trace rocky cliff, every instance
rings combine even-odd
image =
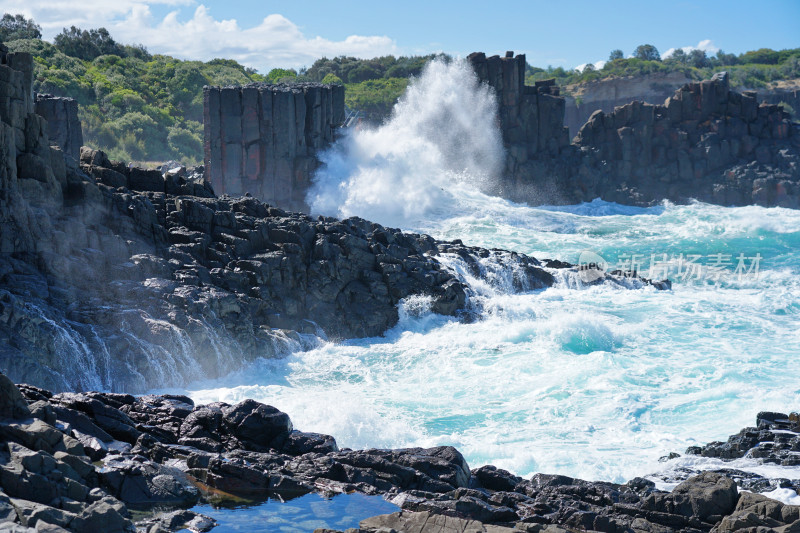
[[[307,83],[288,86],[259,84],[240,87],[204,87],[204,141],[206,176],[217,192],[238,195],[248,192],[258,199],[289,210],[306,211],[305,196],[313,173],[319,164],[315,154],[333,141],[335,131],[344,121],[344,90],[343,86]]]
[[[652,104],[661,104],[678,89],[692,80],[683,73],[677,71],[668,73],[659,73],[640,76],[619,77],[572,85],[565,86],[565,108],[564,125],[570,130],[570,138],[574,137],[595,111],[601,110],[607,113],[612,112],[614,108],[635,101],[640,101]]]
[[[514,52],[507,52],[505,57],[493,56],[487,58],[484,53],[472,53],[467,58],[481,82],[486,83],[495,90],[497,100],[501,131],[507,154],[504,175],[511,178],[525,174],[525,167],[529,161],[537,159],[551,159],[557,156],[561,150],[569,145],[569,134],[563,123],[565,100],[559,96],[559,88],[550,82],[539,82],[533,87],[524,85],[526,61],[524,53],[514,56]]]
[[[662,198],[687,199],[693,197],[724,205],[776,205],[796,208],[800,206],[800,136],[797,129],[778,105],[758,104],[755,94],[730,91],[726,73],[721,73],[704,82],[687,84],[660,106],[634,102],[616,109],[610,114],[597,111],[580,130],[575,141],[592,168],[604,167],[603,177],[593,184],[588,180],[581,184],[589,191],[593,186],[613,195],[601,181],[606,178],[617,196],[636,198],[640,202],[652,202]]]
[[[571,85],[564,87],[565,105],[564,125],[569,128],[570,136],[574,137],[595,111],[600,110],[606,113],[612,112],[614,108],[635,101],[657,105],[661,104],[683,86],[694,81],[681,72],[676,71],[668,73],[659,73],[637,76],[611,78]],[[772,104],[787,104],[797,112],[800,108],[800,80],[789,80],[776,83],[772,86],[765,88],[736,87],[736,91],[742,93],[753,90],[757,92],[757,101]]]
[[[524,87],[519,80],[496,72],[512,72],[513,57],[489,59],[502,67],[491,72],[483,66],[482,54],[472,54],[470,58],[477,75],[496,89],[500,100],[500,121],[509,161],[501,193],[513,199],[536,203],[575,203],[600,198],[626,204],[649,205],[666,199],[679,202],[695,199],[725,205],[750,205],[800,207],[800,129],[778,105],[758,103],[756,93],[731,91],[726,73],[720,73],[710,80],[686,84],[659,106],[636,101],[616,108],[610,113],[596,111],[582,127],[571,144],[566,142],[563,126],[564,100],[550,89],[550,94],[541,94],[541,87]],[[536,122],[538,129],[518,127]],[[516,97],[522,102],[515,107]]]
[[[438,242],[427,236],[407,233],[355,218],[343,220],[289,213],[250,197],[214,196],[201,169],[173,169],[165,174],[108,160],[104,153],[84,147],[77,161],[49,143],[47,122],[33,111],[30,55],[0,53],[0,92],[11,95],[0,102],[0,369],[13,378],[57,390],[109,390],[135,392],[223,375],[258,357],[272,357],[326,336],[331,339],[379,335],[398,321],[398,304],[409,295],[427,295],[434,313],[470,317],[469,285],[437,259],[444,254],[461,262],[473,275],[480,275],[486,261],[513,272],[515,291],[542,288],[554,283],[553,271],[529,256],[467,247],[459,242]]]

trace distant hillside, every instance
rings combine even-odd
[[[176,160],[186,164],[199,164],[202,160],[202,86],[269,82],[315,81],[345,84],[346,106],[373,122],[379,122],[389,115],[394,104],[406,89],[410,77],[419,75],[426,64],[436,57],[451,59],[443,54],[403,57],[387,56],[369,59],[347,57],[321,58],[308,68],[299,70],[276,68],[264,75],[229,59],[215,59],[207,62],[179,60],[169,56],[150,54],[143,46],[118,44],[104,28],[84,30],[73,27],[65,30],[50,43],[42,40],[40,28],[31,20],[7,14],[0,20],[0,39],[13,51],[29,51],[35,58],[34,88],[37,92],[72,97],[79,102],[85,142],[107,152],[112,159],[144,163]],[[635,57],[624,59],[620,50],[612,52],[612,59],[600,69],[588,67],[582,71],[528,66],[526,80],[529,84],[542,79],[555,78],[577,105],[592,99],[589,93],[597,80],[657,74],[670,78],[703,79],[722,69],[730,71],[731,85],[759,88],[800,77],[800,49],[777,51],[763,49],[738,55],[721,53],[709,58],[704,53],[676,54],[662,61],[654,47],[642,44],[635,52]]]
[[[177,60],[168,56],[152,55],[142,48],[121,46],[114,54],[105,54],[92,58],[83,58],[68,55],[58,47],[39,39],[23,39],[6,42],[10,50],[30,52],[35,59],[34,88],[37,92],[72,97],[78,100],[85,142],[108,153],[111,158],[128,161],[179,160],[189,164],[201,163],[202,157],[202,87],[207,84],[222,85],[260,81],[264,78],[231,60],[217,59],[207,62]]]
[[[651,54],[623,58],[620,50],[612,51],[608,61],[599,69],[590,64],[580,71],[574,69],[570,70],[559,67],[540,68],[529,66],[527,70],[526,81],[530,85],[539,80],[555,78],[558,85],[565,86],[593,82],[609,78],[616,78],[657,74],[663,75],[678,72],[693,80],[709,79],[716,72],[724,70],[729,73],[731,87],[767,88],[771,83],[800,77],[800,48],[777,51],[765,48],[737,55],[720,52],[713,56],[708,56],[704,51],[696,50],[687,55],[680,51],[662,60],[656,49],[652,48]]]

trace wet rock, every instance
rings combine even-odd
[[[293,429],[289,416],[273,407],[248,399],[236,405],[222,408],[222,419],[232,435],[236,437],[246,449],[257,451],[265,451],[271,449],[279,449],[283,446]]]
[[[78,516],[73,521],[70,525],[74,531],[101,531],[109,533],[132,533],[136,530],[132,522],[128,517],[129,513],[126,507],[118,501],[107,497],[93,503],[89,506]]]
[[[118,409],[106,404],[95,397],[79,393],[61,393],[53,397],[52,401],[64,407],[82,412],[92,418],[94,424],[116,439],[132,444],[136,441],[141,432],[135,428],[135,423],[124,413]]]
[[[492,465],[486,465],[472,471],[472,476],[480,486],[493,491],[507,491],[512,492],[523,479],[502,469],[498,469]]]
[[[110,456],[103,460],[103,467],[99,473],[101,483],[115,497],[129,505],[171,505],[175,506],[190,505],[196,503],[199,498],[199,491],[180,470],[157,464],[140,456],[127,457],[123,456]]]
[[[486,525],[474,520],[462,519],[423,512],[413,512],[401,511],[396,513],[369,518],[361,521],[359,525],[360,531],[372,533],[395,531],[413,531],[421,533],[447,533],[453,531],[457,531],[481,533],[510,533],[518,531],[544,531],[537,528],[531,530],[526,527],[522,528]],[[566,530],[558,528],[546,529],[550,533],[559,533]]]
[[[332,436],[315,433],[300,432],[295,430],[288,435],[282,447],[282,451],[290,455],[303,455],[307,453],[319,453],[323,454],[331,452],[335,452],[339,450],[335,440]]]
[[[210,531],[217,525],[216,521],[209,517],[189,510],[178,510],[160,514],[151,519],[148,519],[137,523],[138,527],[150,533],[169,531],[189,530],[195,533],[204,533]]]
[[[675,507],[675,511],[685,516],[696,517],[704,521],[715,521],[732,512],[738,500],[738,493],[736,485],[731,479],[712,472],[707,472],[683,482],[672,491],[672,495]]]

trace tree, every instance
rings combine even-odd
[[[719,65],[723,66],[736,65],[738,62],[738,57],[734,54],[728,54],[719,49],[716,55],[716,60]]]
[[[381,78],[381,74],[376,69],[369,65],[363,64],[349,71],[347,78],[348,82],[353,83],[359,83],[368,80],[372,80]]]
[[[87,30],[82,30],[72,25],[68,31],[65,27],[62,32],[54,38],[54,44],[61,52],[67,55],[88,61],[90,61],[102,55],[112,55],[125,56],[125,49],[114,41],[107,30],[103,28]]]
[[[42,35],[40,26],[36,24],[32,19],[27,19],[21,14],[12,15],[6,12],[0,20],[0,41],[10,41],[20,39],[40,39]]]
[[[780,53],[768,48],[763,48],[755,51],[749,51],[739,56],[740,62],[744,64],[752,63],[753,64],[778,64],[780,57]]]
[[[609,61],[613,61],[619,59],[623,59],[624,57],[622,50],[618,49],[616,49],[611,51],[609,57]]]
[[[343,85],[343,82],[339,77],[332,73],[329,73],[325,75],[325,76],[321,81],[321,83],[326,84],[339,85]]]
[[[292,69],[273,68],[267,75],[267,82],[275,84],[288,81],[293,81],[290,80],[297,77],[297,72]]]
[[[688,63],[695,68],[703,68],[709,66],[709,61],[705,51],[698,49],[694,49],[687,55]]]
[[[642,60],[655,61],[661,61],[660,55],[656,47],[650,44],[644,44],[638,46],[635,50],[633,54],[634,58]]]
[[[678,48],[668,57],[667,61],[682,64],[686,64],[688,60],[688,56],[687,55],[682,48]]]

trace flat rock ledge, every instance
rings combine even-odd
[[[689,472],[671,493],[657,490],[653,481],[637,477],[625,484],[591,482],[557,475],[537,474],[526,480],[489,464],[472,470],[459,451],[452,447],[353,450],[340,449],[332,436],[295,430],[287,413],[249,399],[232,406],[221,402],[196,406],[188,397],[176,395],[142,396],[97,392],[56,394],[30,385],[16,385],[0,373],[0,531],[82,531],[125,532],[209,531],[216,525],[212,519],[188,510],[198,502],[240,497],[256,500],[269,496],[287,499],[313,492],[329,495],[357,492],[382,496],[401,508],[400,512],[368,519],[349,532],[556,532],[560,531],[647,532],[800,532],[800,506],[787,505],[754,492],[739,492],[744,479],[749,490],[770,491],[775,486],[800,488],[800,480],[758,480],[729,471]],[[756,428],[747,428],[727,441],[687,450],[689,454],[733,458],[747,456],[775,464],[790,465],[800,447],[800,418],[799,414],[759,413]],[[143,511],[148,518],[133,522],[131,510]]]

